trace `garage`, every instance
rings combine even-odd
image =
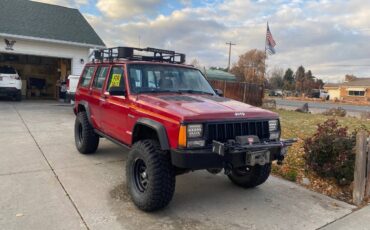
[[[59,98],[59,88],[61,79],[64,80],[63,76],[68,76],[71,72],[71,59],[70,59],[36,56],[31,55],[11,54],[4,53],[0,55],[1,66],[9,66],[14,68],[18,73],[22,81],[22,94],[23,98],[36,99],[52,99]]]
[[[63,92],[69,75],[80,75],[85,63],[89,61],[89,55],[93,49],[104,48],[105,44],[80,12],[76,9],[37,2],[18,0],[4,0],[0,2],[0,21],[8,23],[0,23],[0,67],[12,68],[16,70],[22,82],[21,92],[24,99],[59,99],[63,96]],[[12,17],[15,15],[22,15],[22,17]]]

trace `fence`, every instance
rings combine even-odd
[[[222,80],[210,80],[211,85],[216,89],[219,89],[223,91],[225,97],[237,100],[246,103],[256,106],[261,106],[264,93],[264,89],[262,85],[255,84],[251,83],[241,82],[233,82]]]
[[[356,140],[356,153],[355,170],[354,174],[353,195],[353,204],[360,205],[364,199],[370,196],[370,141],[368,135],[368,133],[364,131],[360,131],[357,135]]]

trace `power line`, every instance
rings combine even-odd
[[[231,56],[231,46],[235,45],[237,44],[233,44],[231,41],[226,43],[228,46],[229,44],[229,53],[228,64],[228,68],[227,66],[228,72],[230,70],[230,66]]]

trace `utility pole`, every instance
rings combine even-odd
[[[235,45],[237,44],[233,44],[231,41],[226,43],[228,46],[229,44],[229,53],[228,64],[228,68],[227,66],[228,71],[230,71],[230,67],[231,55],[231,46]]]

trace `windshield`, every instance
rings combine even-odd
[[[14,68],[5,66],[1,66],[0,69],[0,73],[5,74],[16,74],[16,72]]]
[[[201,73],[200,71],[195,69],[171,66],[162,65],[146,64],[130,64],[128,68],[130,89],[132,93],[169,92],[176,92],[197,93],[214,95],[215,93],[211,86]]]

